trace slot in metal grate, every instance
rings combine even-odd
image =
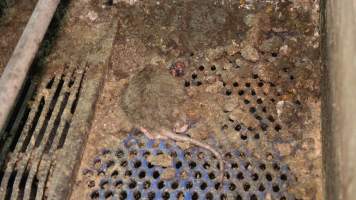
[[[22,104],[22,106],[19,110],[19,114],[15,115],[13,126],[8,129],[9,131],[4,137],[5,144],[1,150],[1,164],[5,166],[0,181],[0,199],[40,199],[44,198],[46,185],[49,175],[50,169],[54,166],[53,161],[56,150],[62,148],[65,143],[68,132],[77,104],[80,94],[86,69],[85,67],[78,68],[70,67],[66,67],[63,72],[48,79],[41,82],[35,91],[35,84],[31,82],[25,93]]]

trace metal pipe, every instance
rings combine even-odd
[[[4,129],[4,126],[20,92],[29,70],[50,23],[60,1],[61,0],[39,0],[25,28],[9,61],[8,62],[0,80],[0,130]]]
[[[325,183],[325,200],[354,200],[356,191],[356,122],[356,55],[356,0],[326,0],[326,9],[326,52],[324,72],[325,78],[323,85],[324,92],[322,101],[323,107],[322,120],[323,150],[323,159]]]

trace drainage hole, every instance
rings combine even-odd
[[[95,181],[92,180],[88,182],[88,187],[91,188],[95,187]]]
[[[231,152],[226,153],[224,156],[226,157],[224,158],[231,159],[232,157],[232,156]]]
[[[244,183],[243,186],[244,190],[247,191],[250,189],[250,184],[248,183]]]
[[[265,170],[266,169],[266,165],[262,163],[262,164],[259,165],[259,167],[261,170]]]
[[[133,173],[129,170],[125,171],[124,175],[127,176],[131,176],[132,174]]]
[[[266,175],[266,180],[271,181],[272,181],[272,175],[268,173]]]
[[[262,112],[267,113],[267,109],[268,108],[264,107],[262,108]]]
[[[259,184],[261,185],[259,186],[258,190],[262,192],[265,191],[265,188],[263,184]]]
[[[197,156],[199,158],[197,159],[201,159],[200,160],[205,158],[204,153],[203,152],[199,152]]]
[[[108,199],[114,196],[113,192],[111,191],[106,191],[105,194],[104,194],[106,199]]]
[[[276,163],[273,164],[273,169],[277,171],[281,170],[280,169],[279,165]]]
[[[209,169],[210,168],[210,164],[206,162],[203,164],[203,168],[205,169]]]
[[[155,166],[151,164],[153,163],[148,162],[147,167],[149,168],[153,168]]]
[[[184,199],[184,193],[181,191],[177,193],[176,198],[179,199]]]
[[[113,172],[111,175],[112,178],[116,178],[118,176],[119,172],[116,170],[114,171]]]
[[[260,136],[257,132],[254,136],[255,139],[260,139]]]
[[[278,123],[275,127],[275,130],[278,132],[282,129],[280,125]]]
[[[256,112],[256,108],[254,107],[250,107],[249,111],[251,112],[249,113],[255,113]]]
[[[225,171],[224,176],[226,179],[230,179],[230,175],[227,171],[226,173]]]
[[[129,155],[133,157],[136,156],[137,156],[137,151],[135,150],[133,150],[129,152]]]
[[[227,198],[228,197],[224,194],[221,194],[220,199],[222,200],[226,200]]]
[[[134,196],[135,200],[141,199],[141,193],[139,191],[135,191],[134,194]]]
[[[106,164],[107,169],[108,168],[112,167],[115,163],[113,160],[109,160]]]
[[[139,168],[141,165],[142,164],[141,161],[137,160],[136,162],[135,160],[134,166],[135,168]]]
[[[221,184],[220,183],[216,183],[214,187],[215,187],[216,190],[219,190]]]
[[[120,164],[120,166],[125,167],[127,166],[127,161],[122,161]]]
[[[153,174],[153,178],[155,179],[159,178],[160,175],[158,171],[154,171]]]
[[[139,171],[139,178],[141,178],[141,179],[145,177],[146,175],[145,171],[141,171],[140,173]]]
[[[170,198],[170,194],[168,192],[164,192],[162,195],[162,198],[165,199],[169,199]]]
[[[99,192],[98,191],[94,191],[90,194],[90,198],[93,199],[98,199],[99,197]]]
[[[202,190],[205,190],[207,187],[208,186],[207,183],[203,182],[200,186],[201,191]]]
[[[151,191],[151,192],[148,193],[148,198],[149,200],[153,200],[155,197],[155,193]]]
[[[274,116],[269,115],[268,118],[268,119],[270,122],[274,122],[276,120],[272,117]]]
[[[163,181],[160,181],[160,183],[159,181],[157,185],[158,189],[161,189],[165,187],[165,185]]]
[[[245,135],[241,134],[240,137],[242,140],[247,140],[248,137]]]
[[[258,174],[255,173],[251,175],[251,177],[253,181],[257,181],[258,179]]]
[[[196,163],[194,162],[190,162],[189,165],[190,169],[194,169],[196,167]]]
[[[151,185],[151,182],[149,181],[145,181],[143,184],[143,188],[145,189],[149,189]]]
[[[257,196],[254,194],[253,193],[250,197],[250,200],[258,200]]]
[[[242,198],[240,194],[237,194],[236,198],[235,196],[235,200],[242,200]]]
[[[236,185],[234,183],[230,183],[229,188],[230,191],[234,191],[236,189]]]
[[[251,90],[251,95],[254,96],[256,95],[256,93],[254,89]]]
[[[244,176],[242,172],[240,172],[237,174],[237,178],[240,180],[244,179]]]
[[[209,178],[211,179],[215,179],[216,177],[214,173],[212,172],[210,173],[209,174]]]
[[[129,188],[131,189],[135,188],[137,184],[136,181],[132,180],[131,181],[129,184]]]
[[[214,71],[216,70],[216,66],[214,64],[212,67],[211,65],[211,70]]]
[[[287,175],[283,174],[280,176],[280,178],[282,181],[286,181],[287,179]]]
[[[182,167],[182,162],[180,161],[178,161],[175,166],[176,169],[178,169]]]
[[[126,191],[122,191],[120,194],[120,200],[128,199],[127,198],[127,192]]]
[[[199,68],[200,71],[203,71],[204,70],[204,66],[202,65],[200,65]]]
[[[231,166],[231,168],[238,168],[238,164],[236,163],[232,163]]]
[[[101,180],[99,185],[101,189],[103,189],[107,187],[109,182],[107,181],[109,180]]]
[[[242,127],[241,126],[240,124],[237,124],[234,129],[237,131],[240,131]]]
[[[200,179],[202,176],[203,175],[199,172],[196,172],[194,176],[196,179]]]
[[[117,180],[116,182],[115,180],[114,186],[117,187],[121,187],[123,185],[123,181],[119,180]]]
[[[185,79],[184,85],[185,87],[189,87],[190,86],[190,82],[186,80]]]
[[[213,200],[214,197],[212,193],[208,192],[206,195],[206,199],[209,200]]]
[[[193,183],[189,181],[190,182],[187,182],[185,187],[187,188],[185,189],[189,189],[193,187]]]
[[[274,185],[272,188],[274,192],[279,192],[280,190],[279,186],[278,185]]]
[[[192,200],[197,200],[199,197],[198,193],[196,192],[194,192],[192,196]]]
[[[174,151],[170,153],[171,157],[177,158],[175,157],[179,156],[176,154],[178,153]]]
[[[177,182],[173,182],[171,186],[172,189],[177,189],[179,187],[179,183]]]
[[[151,154],[149,151],[145,151],[143,154],[143,158],[144,156],[145,158]]]
[[[268,125],[264,123],[261,123],[260,126],[263,131],[267,131]]]

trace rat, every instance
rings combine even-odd
[[[223,181],[223,177],[224,165],[223,158],[219,152],[209,145],[184,135],[182,133],[186,132],[191,125],[184,112],[182,106],[189,98],[182,83],[171,74],[169,69],[163,66],[157,65],[148,65],[130,79],[129,84],[124,92],[122,99],[121,106],[131,122],[137,127],[141,127],[141,132],[151,139],[170,139],[174,141],[185,142],[206,149],[214,154],[219,159],[220,165],[220,169],[222,172],[220,180]],[[174,127],[173,131],[167,131]],[[177,124],[181,124],[181,126],[177,126]]]

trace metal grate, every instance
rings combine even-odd
[[[85,70],[84,68],[73,68],[67,67],[62,74],[56,75],[42,82],[36,90],[34,82],[30,82],[20,106],[19,112],[14,114],[14,123],[11,123],[2,135],[3,144],[0,148],[1,156],[1,165],[5,164],[4,170],[0,179],[0,199],[43,199],[47,180],[54,161],[56,151],[62,148],[66,140],[68,132],[78,101],[82,86]],[[7,162],[4,162],[7,157]]]
[[[268,69],[260,68],[256,67],[254,71],[249,74],[241,75],[243,71],[236,60],[240,60],[230,56],[226,56],[232,61],[226,61],[232,67],[224,70],[222,65],[216,65],[210,62],[207,66],[203,65],[198,65],[187,73],[184,77],[184,85],[186,88],[195,87],[199,92],[199,88],[204,88],[204,85],[211,85],[208,80],[213,76],[221,76],[223,73],[222,82],[223,84],[217,93],[224,96],[228,99],[235,98],[236,102],[233,108],[240,107],[240,112],[232,116],[231,111],[234,109],[223,108],[227,119],[221,127],[222,131],[229,129],[233,129],[239,134],[241,141],[253,141],[258,140],[268,134],[273,135],[282,132],[285,125],[280,122],[276,107],[277,103],[284,100],[284,93],[281,85],[277,84],[275,80],[270,77]],[[289,88],[294,78],[293,73],[289,71],[286,67],[282,73],[281,80],[287,81]],[[301,102],[296,98],[291,101],[289,106],[295,110],[301,107]]]
[[[148,139],[142,134],[140,135],[130,134],[116,149],[103,149],[100,154],[93,160],[92,167],[83,171],[84,175],[89,177],[88,186],[91,191],[88,198],[93,199],[240,199],[251,200],[264,199],[269,197],[273,199],[293,199],[292,195],[288,193],[287,189],[294,180],[293,176],[287,166],[280,162],[278,158],[267,160],[258,159],[238,149],[225,153],[224,157],[226,165],[223,187],[218,179],[219,173],[218,162],[215,157],[205,150],[194,147],[184,150],[172,142],[162,140],[156,141]],[[161,162],[164,158],[168,160],[167,165],[158,165],[150,158],[157,157]]]

